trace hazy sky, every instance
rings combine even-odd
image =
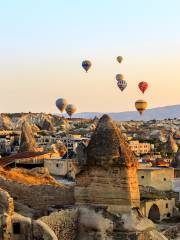
[[[135,100],[143,98],[148,101],[150,108],[180,103],[180,0],[92,0],[88,1],[80,0],[0,0],[0,100],[0,112],[56,112],[55,101],[57,97],[66,97],[70,103],[75,103],[79,111],[119,111],[134,110],[134,104]],[[116,73],[123,73],[128,83],[128,87],[122,94],[117,87],[115,77]],[[143,97],[137,87],[138,81],[149,81],[150,88]],[[93,65],[87,75],[81,67],[81,62],[84,58],[91,60]],[[125,59],[120,66],[116,61],[117,55],[122,55]]]

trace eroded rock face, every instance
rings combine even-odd
[[[170,132],[167,143],[165,145],[166,151],[169,153],[176,153],[178,151],[178,147],[175,140],[174,140],[172,132],[171,134]]]
[[[12,123],[10,118],[5,114],[1,114],[0,117],[0,128],[7,130],[13,129],[12,128]]]
[[[132,209],[129,213],[116,215],[108,213],[104,209],[88,207],[81,207],[79,210],[79,229],[78,233],[77,240],[98,240],[96,239],[105,240],[163,240],[168,240],[163,235],[155,230],[155,225],[148,219],[143,217],[140,212],[136,209]]]
[[[180,168],[180,146],[179,149],[175,157],[176,164],[177,168]]]
[[[18,151],[23,152],[27,151],[31,152],[34,152],[36,149],[36,143],[34,138],[33,135],[31,127],[28,123],[24,121],[22,125],[22,129],[20,143],[20,150]]]
[[[77,156],[79,162],[83,164],[81,171],[76,177],[77,184],[75,188],[75,198],[77,204],[93,204],[107,207],[110,212],[127,212],[133,207],[139,207],[140,201],[138,182],[136,173],[137,161],[117,126],[108,115],[104,115],[100,120],[87,148],[84,151],[85,155]],[[87,152],[87,160],[85,157]],[[86,164],[83,163],[86,160]],[[81,162],[81,158],[83,158]]]
[[[87,165],[91,166],[95,165],[99,165],[103,166],[108,165],[116,165],[121,166],[119,165],[132,166],[137,166],[137,161],[133,153],[130,149],[129,146],[125,140],[125,139],[120,130],[110,117],[107,115],[102,115],[104,116],[100,119],[96,129],[93,135],[87,148]]]
[[[49,119],[45,119],[42,125],[42,130],[45,130],[53,132],[54,130],[53,124],[52,123]]]

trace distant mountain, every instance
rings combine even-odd
[[[122,112],[107,112],[107,114],[111,116],[114,120],[119,121],[138,120],[144,120],[146,121],[154,119],[159,120],[171,118],[171,119],[175,118],[179,118],[180,120],[180,105],[174,105],[172,106],[168,106],[150,109],[146,110],[142,116],[140,116],[138,112],[134,111]],[[95,112],[81,112],[83,113],[78,113],[73,116],[73,117],[78,118],[89,118],[100,117],[105,113]]]

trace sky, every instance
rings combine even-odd
[[[0,0],[0,112],[39,112],[56,113],[55,100],[60,97],[66,98],[68,102],[76,105],[79,112],[89,111],[98,112],[117,112],[135,110],[134,102],[139,99],[147,100],[149,108],[169,105],[180,104],[180,16],[179,12],[180,6],[180,0],[94,0],[88,1],[78,0]],[[117,87],[115,77],[119,73],[123,74],[128,86],[122,93]],[[137,86],[140,81],[146,81],[150,84],[144,96],[139,90]],[[85,59],[91,60],[92,66],[88,73],[85,73],[80,64]],[[122,64],[118,64],[115,58],[119,55],[123,56],[124,60]]]

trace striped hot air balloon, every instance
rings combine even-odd
[[[143,81],[139,83],[138,86],[142,93],[144,93],[148,87],[148,83]]]
[[[127,86],[127,82],[124,80],[118,80],[117,83],[117,85],[122,92]]]
[[[135,102],[135,106],[137,110],[140,114],[141,116],[146,109],[148,104],[145,100],[144,100],[138,100]]]

